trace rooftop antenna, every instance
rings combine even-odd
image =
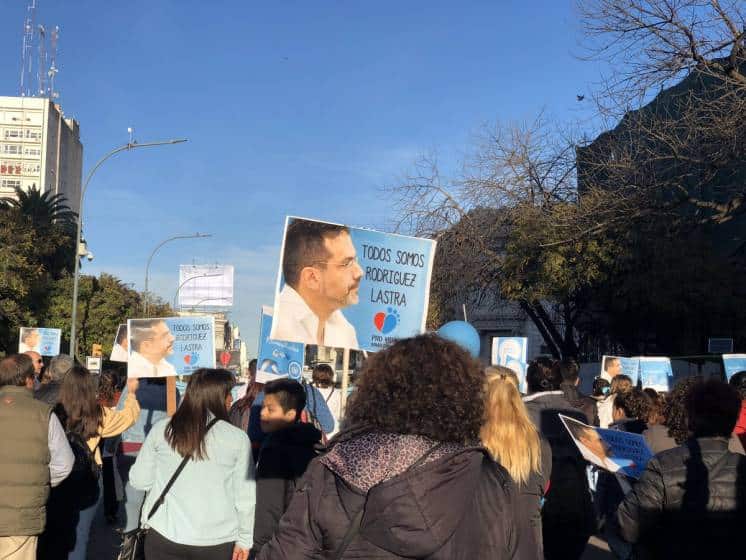
[[[36,6],[36,0],[31,0],[31,2],[27,7],[26,17],[24,23],[21,63],[20,86],[20,96],[29,96],[32,77],[32,70],[33,60],[31,54],[33,48],[34,34],[34,25]]]
[[[46,95],[47,91],[46,90],[47,77],[46,72],[47,65],[46,44],[46,30],[44,26],[40,24],[38,27],[39,38],[38,51],[37,78],[38,86],[37,95],[42,96]]]
[[[50,65],[47,71],[48,81],[48,94],[51,100],[59,97],[59,93],[55,89],[54,83],[55,81],[55,77],[58,72],[56,65],[57,46],[59,35],[59,26],[55,26],[51,33],[50,46]]]
[[[127,131],[129,135],[129,142],[128,142],[130,145],[134,143],[133,138],[134,133],[134,129],[133,127],[129,127],[128,126]]]

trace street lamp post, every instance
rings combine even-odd
[[[173,236],[164,240],[156,246],[149,256],[146,266],[145,275],[145,283],[143,308],[144,316],[147,317],[148,309],[149,291],[148,293],[149,279],[149,269],[153,258],[160,248],[164,245],[172,241],[180,239],[205,238],[213,236],[210,234],[206,234],[197,232],[197,233],[189,235],[179,235]]]
[[[114,149],[101,158],[89,172],[83,185],[80,192],[77,217],[76,234],[76,239],[74,247],[75,259],[74,266],[73,289],[70,338],[70,346],[69,355],[75,359],[76,341],[77,306],[79,287],[80,250],[84,196],[91,179],[95,173],[104,162],[113,156],[123,151],[128,151],[132,149],[175,144],[186,142],[188,139],[171,139],[169,140],[139,143],[131,141],[124,145]]]

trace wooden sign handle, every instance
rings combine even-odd
[[[167,414],[172,417],[175,412],[177,407],[176,404],[176,377],[172,376],[166,377],[167,383]]]

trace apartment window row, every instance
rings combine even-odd
[[[2,179],[0,182],[0,188],[10,190],[21,187],[21,180],[17,179]]]
[[[5,155],[14,155],[37,156],[41,156],[41,148],[32,146],[24,146],[20,144],[3,144],[0,148],[0,154]]]
[[[36,140],[40,141],[42,137],[41,130],[31,129],[6,128],[3,133],[3,138],[6,140],[18,140],[23,139],[32,140]]]

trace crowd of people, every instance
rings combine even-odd
[[[0,560],[85,559],[93,517],[101,506],[109,523],[121,518],[125,537],[144,528],[144,559],[264,560],[421,558],[426,559],[580,559],[592,534],[603,534],[616,558],[716,558],[733,550],[736,531],[746,519],[746,371],[733,375],[728,383],[716,378],[688,377],[666,394],[638,386],[610,360],[588,396],[579,390],[579,367],[574,361],[539,358],[527,366],[525,395],[513,370],[502,367],[485,368],[459,345],[432,334],[397,341],[366,360],[343,412],[333,369],[322,363],[314,368],[311,384],[283,378],[263,384],[256,382],[254,361],[245,395],[233,403],[234,374],[221,369],[200,369],[192,375],[173,415],[168,416],[165,379],[120,379],[110,371],[95,376],[66,356],[57,356],[46,366],[35,352],[6,356],[0,363]],[[641,435],[653,454],[639,480],[586,463],[559,415],[587,425]]]

